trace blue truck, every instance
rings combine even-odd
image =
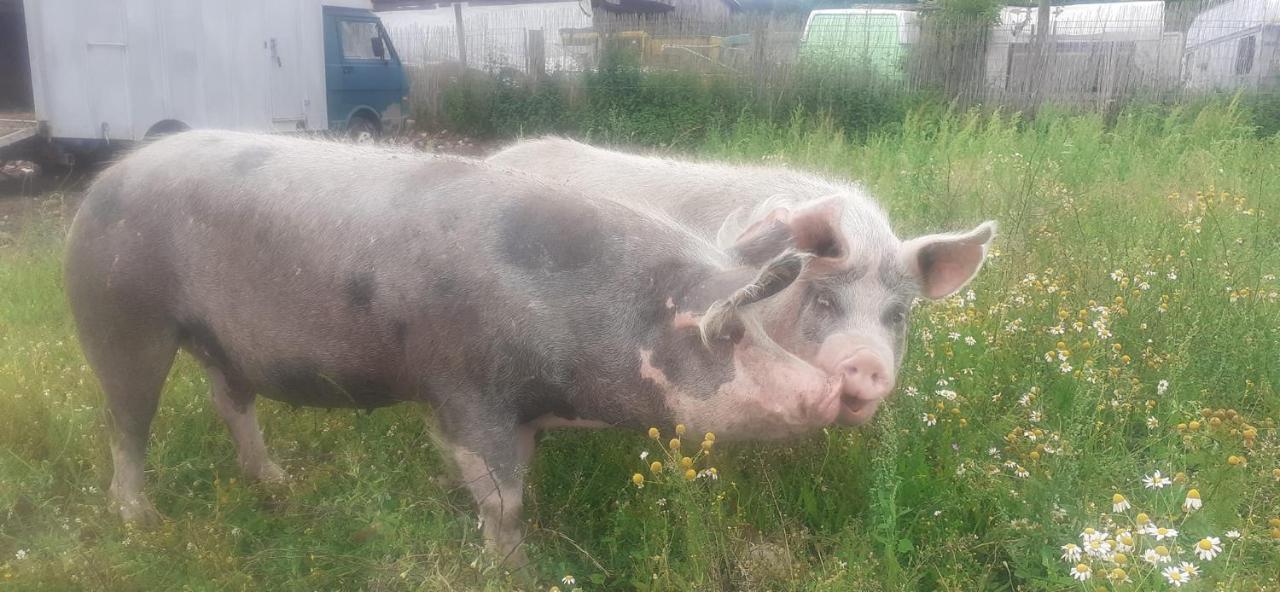
[[[117,141],[134,141],[191,128],[215,128],[265,132],[331,132],[366,141],[404,126],[409,113],[408,84],[398,53],[368,0],[25,0],[23,7],[32,93],[31,132],[58,147],[62,158],[73,160]]]

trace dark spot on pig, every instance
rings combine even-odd
[[[224,370],[229,370],[232,365],[231,357],[211,328],[207,323],[199,319],[192,319],[179,324],[179,342],[195,356],[205,363]]]
[[[564,199],[542,199],[532,195],[506,210],[502,216],[500,235],[502,254],[509,263],[533,271],[556,272],[576,270],[588,265],[602,255],[607,246],[599,217],[595,210],[581,202]]]
[[[663,372],[668,380],[682,390],[698,398],[710,398],[721,385],[731,381],[735,374],[732,356],[733,340],[716,340],[708,347],[703,344],[695,327],[667,332],[655,347],[651,360],[652,365]],[[739,330],[736,338],[742,338]]]
[[[266,383],[262,394],[268,398],[295,405],[313,407],[370,409],[395,404],[397,400],[388,385],[380,379],[355,373],[340,374],[334,375],[321,371],[318,365],[304,361],[286,361],[270,365],[265,374]]]
[[[578,417],[575,408],[570,404],[567,390],[540,377],[536,377],[525,382],[520,388],[517,394],[517,411],[519,423],[525,423],[544,416],[551,415],[572,421]]]
[[[274,154],[274,150],[265,146],[253,146],[245,149],[239,152],[234,158],[232,165],[233,170],[239,174],[245,174],[263,166]]]
[[[878,277],[880,282],[889,293],[902,295],[908,299],[916,297],[919,288],[906,270],[904,265],[894,253],[887,253],[881,256],[878,270]]]
[[[370,308],[375,292],[375,282],[373,274],[369,272],[362,272],[348,278],[344,286],[344,290],[348,304],[354,308],[366,310]]]

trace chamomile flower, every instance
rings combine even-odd
[[[1163,476],[1158,470],[1151,475],[1144,477],[1143,482],[1146,488],[1151,489],[1159,489],[1171,485],[1172,481],[1167,477]]]
[[[1146,550],[1143,555],[1143,559],[1149,563],[1156,565],[1160,563],[1170,563],[1172,559],[1168,548],[1163,545],[1160,545],[1154,548]]]
[[[1199,568],[1194,564],[1186,561],[1182,561],[1178,566],[1187,576],[1191,577],[1195,577],[1199,575]]]
[[[1082,563],[1078,563],[1075,567],[1072,568],[1071,573],[1072,577],[1077,580],[1083,582],[1088,580],[1092,575],[1090,567],[1086,564]]]
[[[1202,508],[1202,501],[1198,490],[1193,488],[1189,490],[1184,501],[1183,509],[1188,512]]]
[[[1221,542],[1217,537],[1205,537],[1195,544],[1195,553],[1201,560],[1208,561],[1212,560],[1222,551]]]
[[[565,575],[560,581],[565,585],[570,586],[574,585],[576,581],[573,575]]]
[[[1125,496],[1119,493],[1115,493],[1112,498],[1113,506],[1113,512],[1119,513],[1128,510],[1131,506],[1130,502],[1125,497]]]
[[[1157,395],[1163,395],[1167,391],[1169,384],[1167,380],[1160,380],[1157,385]]]
[[[1158,527],[1153,525],[1146,530],[1147,534],[1154,537],[1157,541],[1162,541],[1167,539],[1171,540],[1177,538],[1178,532],[1176,529],[1164,527]]]
[[[924,413],[921,417],[922,421],[929,427],[935,426],[937,423],[937,419],[935,415],[931,413]]]
[[[1107,575],[1108,579],[1114,582],[1130,582],[1131,580],[1124,569],[1117,567],[1111,570]]]
[[[1074,562],[1079,561],[1082,555],[1082,549],[1078,546],[1072,543],[1065,544],[1061,548],[1063,552],[1062,557],[1063,561],[1070,561]]]
[[[1080,535],[1083,542],[1089,542],[1095,540],[1104,540],[1108,538],[1108,534],[1105,530],[1099,531],[1091,527],[1086,527]]]
[[[1163,571],[1163,575],[1169,583],[1175,587],[1179,587],[1189,581],[1189,576],[1182,571],[1178,566],[1172,566],[1167,568]]]
[[[1085,543],[1084,547],[1085,551],[1090,557],[1101,558],[1109,558],[1112,553],[1112,546],[1110,540],[1094,539]]]
[[[1132,551],[1135,547],[1135,541],[1133,535],[1128,531],[1118,531],[1115,536],[1115,543],[1117,551],[1126,552]]]
[[[1239,531],[1234,529],[1226,532],[1225,536],[1230,539],[1238,539],[1241,535]]]

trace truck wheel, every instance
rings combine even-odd
[[[366,116],[353,116],[350,121],[347,128],[349,140],[359,144],[366,144],[376,142],[380,136],[380,128],[377,122]]]

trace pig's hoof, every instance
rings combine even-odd
[[[272,461],[267,461],[260,466],[256,471],[249,472],[251,477],[262,483],[270,485],[277,485],[286,484],[289,480],[288,474],[277,464]]]
[[[144,495],[139,495],[126,499],[113,498],[112,506],[123,522],[144,528],[154,528],[160,525],[162,521],[161,515]]]

